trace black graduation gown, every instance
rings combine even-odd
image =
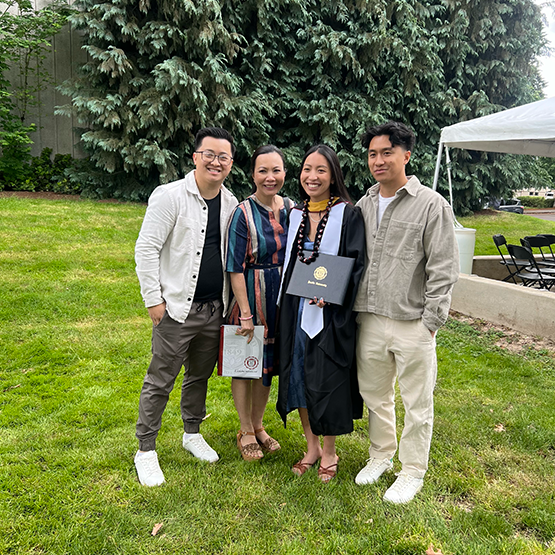
[[[347,204],[344,211],[338,255],[356,259],[354,265],[343,306],[326,304],[324,308],[324,327],[314,339],[307,338],[304,361],[305,379],[305,394],[310,425],[313,433],[317,435],[339,435],[353,432],[353,419],[362,417],[363,402],[358,389],[355,346],[356,338],[356,314],[353,310],[357,289],[363,273],[365,260],[365,235],[363,218],[359,208]],[[279,384],[277,410],[286,425],[288,391],[299,303],[300,297],[282,294],[277,342],[277,354],[279,373]],[[283,281],[283,292],[287,289],[295,260],[293,253]],[[295,244],[286,248],[296,248]]]

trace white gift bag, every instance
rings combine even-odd
[[[218,365],[218,376],[254,379],[262,378],[263,364],[264,332],[264,326],[254,326],[254,337],[248,345],[246,336],[236,335],[237,325],[221,325],[220,347]]]

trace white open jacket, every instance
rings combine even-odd
[[[198,189],[194,169],[182,179],[156,188],[149,199],[148,206],[135,248],[136,271],[140,282],[141,292],[146,307],[155,306],[165,301],[168,314],[174,320],[183,323],[188,316],[196,288],[202,256],[208,219],[208,211],[207,206]],[[229,219],[238,202],[234,195],[222,185],[221,194],[220,226],[222,267],[224,271],[223,303],[225,315],[229,293],[229,278],[225,271],[225,241]]]

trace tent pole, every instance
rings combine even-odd
[[[452,183],[451,168],[451,164],[448,147],[446,145],[445,149],[446,157],[447,172],[448,178],[449,189],[450,205],[454,211],[453,204],[453,196]],[[460,224],[453,213],[454,222],[455,228],[463,228],[462,224]]]
[[[439,144],[435,170],[433,183],[432,188],[435,192],[437,189],[438,181],[440,168],[441,164],[441,160],[443,144],[440,140]]]
[[[449,195],[451,207],[453,207],[453,198],[452,183],[451,168],[451,164],[448,147],[446,145],[445,149],[446,159],[447,171],[448,179],[449,191]]]

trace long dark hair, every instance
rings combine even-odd
[[[284,171],[286,171],[285,162],[285,158],[283,152],[279,148],[271,144],[259,146],[254,152],[251,158],[250,171],[251,169],[251,176],[255,175],[254,174],[256,165],[256,161],[259,156],[271,153],[277,153],[281,158],[283,162]],[[256,192],[256,186],[253,182],[251,194]]]
[[[320,144],[312,147],[306,152],[301,164],[301,173],[307,158],[312,154],[316,152],[324,156],[326,159],[330,168],[331,174],[330,195],[338,197],[345,202],[352,203],[348,192],[345,185],[343,175],[338,157],[335,151],[327,145]],[[310,198],[300,183],[300,173],[299,178],[298,189],[300,197],[304,200],[309,200]]]

